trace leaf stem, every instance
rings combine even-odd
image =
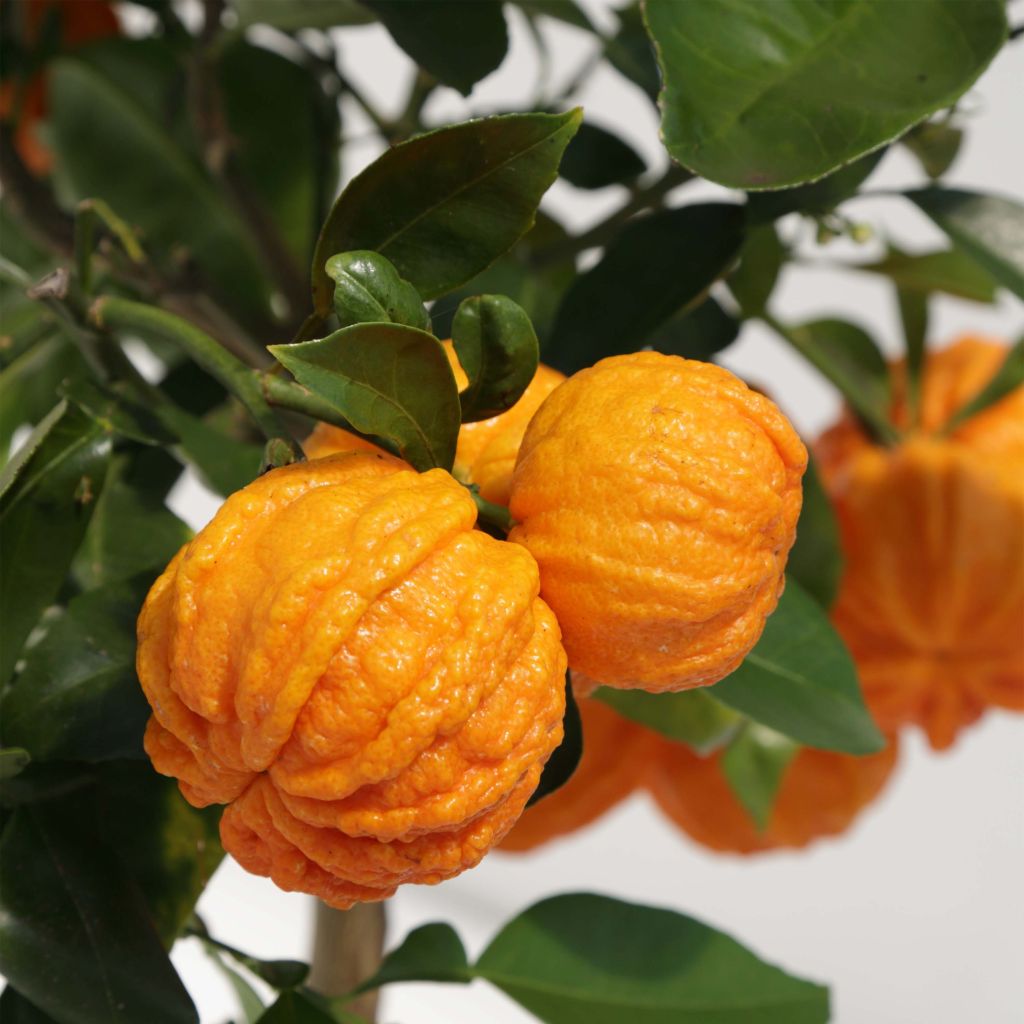
[[[504,506],[489,502],[480,495],[477,484],[466,485],[477,507],[478,513],[478,521],[494,528],[506,535],[512,530],[514,522],[508,509]]]
[[[140,244],[128,224],[102,199],[90,198],[81,201],[76,208],[74,232],[74,253],[77,281],[82,297],[87,298],[92,292],[92,261],[97,224],[102,224],[119,242],[133,264],[144,263],[145,256]]]

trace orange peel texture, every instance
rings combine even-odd
[[[893,449],[873,444],[849,414],[819,439],[816,449],[827,488],[837,510],[846,565],[833,617],[857,664],[865,695],[884,731],[912,724],[922,726],[935,749],[948,748],[959,732],[991,706],[1020,710],[1024,707],[1024,390],[1020,387],[946,436],[938,433],[952,415],[984,387],[1006,357],[1004,345],[968,336],[929,357],[923,377],[920,425]],[[893,411],[896,424],[906,429],[909,416],[901,393],[897,393]]]
[[[761,832],[733,792],[721,768],[722,750],[703,759],[682,743],[663,742],[658,755],[652,759],[647,785],[660,808],[680,829],[701,845],[720,852],[751,854],[781,848],[803,848],[815,839],[839,834],[847,830],[861,811],[879,795],[897,763],[898,744],[894,738],[882,752],[864,757],[802,748],[787,766],[766,828]]]
[[[352,453],[272,470],[229,498],[209,525],[184,547],[153,586],[138,620],[138,675],[153,711],[144,743],[157,771],[177,778],[185,798],[195,805],[227,804],[220,827],[224,846],[249,871],[271,877],[281,888],[312,893],[335,907],[389,897],[402,882],[437,883],[475,865],[510,830],[538,782],[544,763],[562,737],[565,661],[556,620],[539,596],[538,568],[525,551],[474,530],[475,506],[467,491],[443,470],[417,474],[398,460],[380,454]]]
[[[508,538],[527,547],[540,565],[543,596],[558,617],[571,667],[598,682],[617,687],[673,692],[716,682],[736,668],[757,640],[779,597],[802,500],[801,479],[808,458],[802,442],[774,403],[719,366],[649,352],[607,358],[573,376],[550,395],[532,419],[522,444],[512,483],[510,510],[518,524]]]

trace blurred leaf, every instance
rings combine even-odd
[[[271,986],[281,990],[293,989],[301,985],[306,979],[310,970],[310,965],[301,961],[281,959],[277,960],[267,960],[259,959],[227,945],[206,934],[199,935],[209,948],[219,950],[225,953],[253,974]]]
[[[529,317],[515,302],[503,295],[479,295],[465,300],[460,304],[452,325],[452,339],[459,362],[469,381],[460,396],[462,422],[471,422],[490,418],[508,410],[520,399],[536,373],[539,357],[538,341]]]
[[[650,693],[640,690],[624,690],[601,686],[594,692],[593,697],[613,708],[620,714],[674,740],[685,743],[702,755],[708,754],[725,744],[743,724],[741,715],[723,705],[702,689],[698,689],[673,693]]]
[[[581,122],[580,110],[562,114],[516,114],[486,118],[442,128],[392,147],[346,186],[321,230],[312,267],[314,302],[319,314],[330,312],[333,286],[324,269],[327,258],[338,252],[367,248],[385,255],[425,299],[434,298],[463,284],[508,250],[533,224],[540,198],[556,178],[561,154]]]
[[[978,0],[970,4],[933,0],[875,0],[871,3],[808,4],[802,0],[738,0],[689,0],[685,3],[650,3],[645,9],[647,26],[655,43],[666,88],[661,97],[663,139],[671,155],[689,169],[717,183],[740,188],[782,187],[812,181],[886,143],[926,116],[955,102],[974,82],[1007,38],[1006,18],[1001,0]]]
[[[963,140],[963,132],[946,122],[934,122],[924,121],[912,128],[899,140],[917,159],[928,176],[934,180],[943,176],[949,169],[959,153]]]
[[[882,750],[884,742],[864,704],[853,660],[820,606],[790,577],[776,611],[769,617],[759,642],[737,670],[709,691],[714,698],[801,743],[818,748],[864,755]]]
[[[591,122],[584,121],[566,149],[560,167],[561,176],[575,186],[584,189],[599,189],[611,185],[631,182],[646,171],[646,163],[634,149],[614,133]]]
[[[822,484],[815,460],[811,458],[803,480],[803,502],[797,526],[796,541],[788,556],[787,571],[825,610],[830,607],[837,593],[843,566],[843,561],[835,512]]]
[[[573,26],[593,32],[597,31],[584,9],[574,0],[513,0],[516,6],[528,14],[538,16],[547,16]]]
[[[409,932],[401,944],[386,955],[376,973],[357,987],[355,993],[366,991],[392,983],[406,981],[427,981],[468,983],[471,979],[466,952],[458,935],[450,925],[443,923],[428,923]]]
[[[722,758],[722,769],[731,790],[751,817],[759,830],[766,828],[786,769],[799,748],[792,740],[771,729],[749,721],[731,741]]]
[[[928,293],[936,291],[979,302],[992,303],[995,297],[995,282],[985,269],[959,249],[953,248],[915,255],[894,251],[881,260],[873,263],[856,265],[856,269],[875,273],[889,278],[900,288],[910,291]]]
[[[208,944],[204,944],[207,954],[228,982],[234,992],[240,1007],[244,1024],[255,1024],[266,1008],[260,996],[241,973],[228,963],[226,957],[215,947]]]
[[[924,368],[929,315],[929,296],[927,292],[903,287],[896,287],[897,301],[904,334],[906,348],[907,394],[912,424],[918,424],[923,372]]]
[[[0,750],[0,779],[5,781],[19,775],[28,765],[32,759],[27,750],[17,747],[5,747]]]
[[[432,336],[414,328],[393,324],[359,324],[337,331],[323,339],[291,345],[270,346],[271,353],[306,387],[332,404],[358,432],[383,438],[395,445],[403,458],[419,470],[452,467],[460,422],[458,390],[452,370],[441,344]]]
[[[430,318],[416,289],[399,275],[394,266],[385,257],[370,251],[360,250],[332,255],[326,263],[326,273],[335,282],[333,299],[334,311],[341,327],[368,322],[391,322],[417,328],[429,332],[431,327]]]
[[[986,270],[1000,283],[1020,298],[1024,298],[1024,205],[1006,197],[932,187],[926,189],[907,192],[907,196],[925,213],[970,257]]]
[[[4,625],[4,641],[0,654],[0,685],[8,679],[26,639],[46,608],[55,600],[92,515],[103,484],[111,446],[110,438],[90,417],[63,401],[36,429],[23,448],[28,455],[11,459],[0,478],[0,563],[5,567],[0,580],[0,619]]]
[[[732,263],[743,240],[744,220],[742,208],[733,204],[706,203],[655,213],[632,222],[608,245],[599,263],[578,278],[566,294],[559,309],[549,346],[542,354],[544,361],[569,374],[606,356],[642,348],[658,327],[679,311],[694,304]]]
[[[675,315],[652,334],[648,340],[653,349],[662,353],[678,355],[690,359],[710,361],[713,356],[727,347],[739,336],[740,324],[736,318],[724,311],[717,301],[709,297],[694,308]]]
[[[659,91],[661,87],[661,77],[652,44],[644,25],[639,3],[632,3],[616,12],[620,23],[616,34],[606,44],[606,57],[615,69],[642,89],[653,102],[657,102]]]
[[[0,996],[0,1019],[6,1024],[57,1024],[53,1018],[44,1013],[22,996],[12,986],[8,985]]]
[[[975,415],[995,404],[1015,389],[1024,385],[1024,339],[1021,339],[1008,350],[1006,358],[993,378],[974,398],[954,414],[944,428],[944,432],[951,432]]]
[[[18,775],[6,778],[0,777],[0,807],[13,808],[39,801],[51,800],[84,790],[94,784],[94,769],[81,763],[51,762],[45,763],[33,762],[26,765]]]
[[[357,0],[231,0],[238,14],[239,27],[244,29],[256,24],[266,24],[285,31],[293,31],[304,28],[326,28],[368,24],[375,20],[373,13]]]
[[[175,436],[167,431],[151,411],[124,394],[106,388],[87,378],[70,379],[58,389],[60,396],[67,398],[93,419],[105,432],[133,440],[142,444],[155,446],[172,444],[176,440]]]
[[[545,765],[537,788],[525,806],[529,807],[558,790],[569,781],[576,769],[582,756],[583,748],[583,739],[580,715],[572,689],[570,678],[567,672],[565,690],[566,705],[563,720],[564,735],[562,741],[552,754]]]
[[[157,937],[140,895],[111,852],[82,823],[82,809],[73,797],[20,808],[15,812],[0,842],[0,969],[17,990],[45,1012],[60,1020],[84,1024],[108,1024],[112,1021],[145,1021],[149,1024],[197,1024],[198,1016]]]
[[[656,1024],[764,1022],[768,1024],[819,1024],[829,1018],[827,989],[793,977],[764,962],[734,940],[689,917],[668,910],[627,903],[607,897],[583,893],[560,895],[540,901],[505,926],[479,958],[473,974],[488,979],[547,1024],[621,1024],[625,1020]]]
[[[442,83],[451,86],[467,97],[478,81],[492,72],[502,63],[508,48],[508,37],[501,3],[466,3],[461,0],[418,0],[414,4],[401,0],[364,0],[365,4],[376,13],[396,42],[413,60]]]
[[[729,276],[727,282],[729,289],[747,317],[753,316],[765,310],[787,255],[773,224],[767,223],[752,229],[748,234],[740,254],[740,263]]]

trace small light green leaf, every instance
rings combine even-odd
[[[974,416],[993,405],[1016,389],[1024,385],[1024,339],[1020,339],[1008,350],[1006,358],[993,378],[974,398],[954,414],[943,429],[947,433],[951,432]]]
[[[28,751],[23,748],[15,747],[5,747],[0,750],[0,780],[5,781],[19,775],[32,760]]]
[[[471,980],[465,949],[458,935],[450,925],[443,923],[431,923],[419,927],[410,932],[399,946],[386,955],[381,965],[372,977],[363,982],[353,991],[357,994],[392,983],[406,981],[429,981],[467,983]]]
[[[830,607],[837,593],[843,565],[838,526],[834,510],[825,491],[815,461],[811,458],[803,479],[803,502],[797,526],[796,540],[787,560],[787,571],[825,610]]]
[[[772,223],[767,223],[750,230],[740,254],[740,263],[728,278],[728,286],[746,316],[753,316],[764,310],[774,288],[787,254]]]
[[[361,249],[373,250],[387,257],[425,299],[435,298],[463,284],[508,250],[533,224],[541,196],[555,180],[562,152],[578,128],[583,113],[577,109],[564,114],[516,114],[485,118],[439,129],[393,147],[350,182],[334,205],[322,229],[313,260],[313,291],[315,308],[322,316],[330,312],[333,286],[323,267],[333,253]]]
[[[710,181],[738,188],[777,188],[814,180],[894,139],[923,118],[950,105],[971,86],[1001,47],[1007,34],[1004,6],[999,0],[981,0],[969,4],[939,0],[808,3],[803,0],[688,0],[684,3],[655,0],[644,7],[647,26],[654,41],[665,86],[660,98],[663,137],[671,156]]]
[[[270,346],[270,351],[302,384],[333,405],[358,432],[384,438],[395,446],[403,458],[417,469],[452,468],[460,421],[458,390],[452,370],[441,344],[430,334],[398,324],[370,323],[344,328],[323,339],[291,345]]]
[[[509,409],[519,400],[534,377],[539,359],[539,345],[530,319],[519,305],[504,295],[480,295],[464,300],[460,305],[452,323],[452,340],[460,363],[470,382],[460,396],[463,423],[491,418]]]
[[[561,743],[550,756],[544,767],[538,786],[527,803],[527,807],[531,806],[559,789],[568,782],[577,768],[583,752],[583,739],[581,719],[572,689],[570,677],[567,672],[565,688],[565,699],[566,703],[563,721],[564,735]]]
[[[565,150],[560,167],[561,176],[576,187],[584,189],[599,189],[612,185],[629,183],[646,171],[646,163],[634,149],[614,133],[591,122],[586,121],[581,124],[577,133]]]
[[[934,180],[940,178],[949,170],[959,153],[963,140],[963,132],[945,121],[937,122],[925,121],[912,128],[899,140],[917,159],[928,176]]]
[[[973,259],[959,249],[952,248],[914,255],[892,250],[884,259],[873,263],[856,265],[856,269],[870,272],[888,277],[901,289],[925,294],[937,291],[978,302],[989,303],[994,302],[996,285],[991,275]]]
[[[790,577],[777,609],[769,619],[757,645],[735,672],[709,690],[712,696],[731,707],[801,743],[818,748],[854,754],[871,754],[884,748],[884,740],[864,704],[853,660],[820,606]]]
[[[786,769],[800,747],[787,737],[758,723],[748,722],[731,741],[722,758],[722,769],[730,788],[754,821],[759,830],[766,828]]]
[[[429,333],[431,325],[430,318],[416,289],[401,277],[390,261],[376,253],[363,250],[333,255],[326,263],[326,273],[335,282],[334,295],[334,309],[341,327],[370,322],[391,322],[417,328]]]
[[[935,187],[905,193],[909,198],[925,213],[969,256],[984,268],[1000,283],[1020,298],[1024,298],[1024,205],[1006,197]]]

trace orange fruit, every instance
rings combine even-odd
[[[544,399],[565,379],[562,373],[540,363],[531,383],[515,405],[502,414],[485,420],[464,424],[460,429],[453,473],[461,482],[478,485],[482,498],[488,501],[507,506],[513,470],[520,443],[531,418]],[[347,450],[379,450],[370,442],[330,424],[320,423],[305,441],[303,447],[308,458],[312,459]],[[469,381],[458,361],[452,341],[444,341],[444,346],[461,392]]]
[[[780,848],[800,848],[819,838],[844,832],[869,803],[878,796],[896,765],[898,749],[895,738],[883,751],[863,758],[802,747],[787,766],[766,828],[761,832],[733,792],[721,768],[722,750],[703,759],[683,744],[664,740],[652,760],[648,775],[648,787],[662,811],[689,836],[702,845],[717,851],[748,854]]]
[[[846,566],[832,617],[856,660],[864,692],[884,730],[911,724],[921,725],[934,749],[948,748],[961,728],[976,720],[988,706],[1024,709],[1024,388],[1019,388],[945,436],[939,431],[952,415],[992,378],[1007,353],[1003,345],[968,336],[928,358],[922,382],[921,422],[894,448],[873,445],[849,413],[816,443],[825,484],[837,511]],[[897,366],[897,393],[892,410],[895,423],[906,429],[908,417]]]
[[[540,564],[542,594],[559,619],[571,668],[599,682],[618,687],[670,692],[715,683],[737,667],[756,642],[783,589],[784,569],[801,505],[801,479],[807,460],[805,447],[774,403],[719,366],[648,352],[606,358],[560,385],[533,416],[523,441],[513,477],[510,510],[517,523],[508,538],[525,546]]]
[[[476,864],[511,828],[537,784],[544,764],[562,737],[565,661],[556,620],[540,598],[537,567],[526,551],[473,529],[476,513],[470,494],[443,470],[417,474],[400,461],[380,454],[351,453],[274,469],[228,499],[208,526],[182,549],[152,588],[139,619],[138,675],[153,711],[145,747],[158,771],[177,778],[184,796],[196,806],[227,803],[220,827],[224,846],[247,870],[270,877],[284,889],[313,893],[336,908],[387,897],[403,882],[436,883]]]

